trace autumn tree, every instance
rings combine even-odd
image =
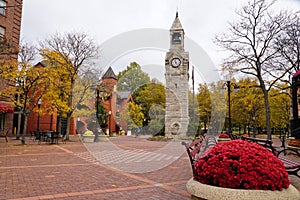
[[[223,129],[225,118],[226,107],[224,95],[223,82],[221,81],[217,81],[219,82],[212,82],[208,84],[207,83],[201,84],[199,84],[199,91],[197,95],[197,99],[199,108],[199,123],[202,124],[205,132],[207,131],[210,134],[215,135],[221,132],[222,128]]]
[[[291,104],[289,93],[282,91],[281,89],[273,88],[270,92],[270,98],[271,118],[271,123],[272,127],[278,130],[288,129],[290,122],[290,102]],[[286,88],[286,83],[285,85],[281,85],[281,88]]]
[[[2,77],[3,77],[7,86],[4,90],[1,91],[1,95],[9,99],[19,111],[18,119],[17,136],[18,139],[19,135],[21,120],[21,116],[25,117],[24,118],[24,124],[21,143],[25,145],[25,138],[27,123],[28,116],[30,112],[40,112],[37,107],[38,101],[43,95],[47,89],[49,85],[49,81],[48,72],[46,68],[42,67],[37,67],[32,64],[32,62],[37,53],[35,47],[31,46],[27,44],[23,44],[19,49],[19,62],[13,62],[7,63],[3,69]]]
[[[165,88],[163,84],[155,80],[152,80],[151,83],[144,85],[140,87],[134,92],[132,96],[136,104],[140,105],[142,107],[142,111],[145,117],[145,125],[149,125],[148,124],[157,117],[154,117],[155,113],[159,113],[158,110],[164,110],[165,108],[165,99],[166,101],[165,92]],[[158,120],[155,126],[158,126],[159,121],[163,120],[161,119],[155,119]],[[152,122],[153,126],[154,122]],[[152,113],[151,115],[149,114]]]
[[[232,120],[234,126],[238,126],[239,128],[243,128],[245,134],[248,127],[264,127],[265,119],[263,94],[261,90],[258,85],[257,81],[249,78],[245,78],[236,83],[239,87],[239,89],[231,94],[232,95],[231,102]]]
[[[247,129],[253,127],[257,130],[259,129],[260,131],[265,128],[265,115],[263,103],[264,99],[263,94],[260,88],[259,88],[257,80],[248,78],[238,80],[240,81],[236,83],[240,86],[237,92],[232,92],[231,105],[232,117],[233,125],[237,127],[241,127],[244,129],[244,133],[246,133]],[[278,130],[279,129],[287,128],[289,122],[290,102],[288,93],[284,92],[280,89],[286,87],[286,85],[280,85],[279,84],[280,88],[272,88],[269,93],[271,116],[271,127]]]
[[[76,80],[82,74],[89,71],[91,65],[94,58],[98,57],[99,48],[95,41],[89,38],[87,34],[74,32],[75,33],[55,34],[41,43],[41,48],[40,52],[44,59],[53,66],[57,68],[57,70],[62,70],[64,75],[60,74],[59,77],[63,79],[62,84],[57,85],[58,89],[58,95],[64,95],[64,98],[60,98],[67,103],[66,113],[67,121],[66,134],[68,139],[70,127],[70,119],[73,113],[82,102],[82,98],[74,99],[74,92]]]
[[[200,133],[201,128],[202,128],[200,123],[199,122],[199,118],[200,116],[198,106],[199,108],[198,103],[196,95],[191,91],[189,91],[189,111],[189,122],[188,131],[188,135],[195,135]]]
[[[211,114],[211,102],[209,89],[207,84],[205,83],[203,84],[199,84],[199,87],[198,92],[196,96],[198,103],[199,107],[199,111],[198,111],[201,124],[202,122],[203,124],[204,132],[207,132],[208,126],[210,122]]]
[[[150,78],[148,74],[142,71],[141,67],[138,63],[134,62],[131,62],[129,66],[127,66],[127,68],[119,73],[117,77],[118,79],[117,90],[120,91],[128,91],[133,92],[139,88],[140,87],[149,83],[150,82]]]
[[[142,127],[143,124],[144,114],[143,114],[141,106],[138,105],[133,102],[129,102],[121,112],[120,114],[122,120],[126,121],[127,125],[127,129],[130,130],[135,128]]]
[[[230,24],[229,32],[220,35],[216,37],[216,43],[231,53],[229,57],[225,62],[223,71],[224,70],[231,72],[240,72],[255,77],[258,81],[264,96],[264,101],[266,117],[266,124],[268,136],[268,139],[271,139],[270,103],[269,100],[269,92],[274,85],[289,72],[276,62],[280,56],[277,48],[274,47],[277,37],[283,33],[283,29],[287,23],[288,19],[286,13],[282,12],[276,13],[271,10],[272,3],[268,3],[267,0],[250,0],[247,5],[243,6],[241,10],[237,11],[237,14],[239,18],[237,22]]]

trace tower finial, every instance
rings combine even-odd
[[[176,19],[178,16],[178,8],[177,6],[176,15]]]

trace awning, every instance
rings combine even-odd
[[[12,105],[6,102],[0,102],[0,113],[14,113],[14,109]]]

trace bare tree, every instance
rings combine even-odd
[[[297,13],[291,14],[290,17],[289,21],[284,28],[283,31],[276,39],[275,47],[277,48],[281,55],[280,60],[277,62],[285,68],[285,70],[289,70],[288,76],[284,77],[283,82],[287,82],[291,86],[292,82],[291,78],[296,71],[300,69],[300,16],[300,12]]]
[[[278,14],[273,14],[271,8],[274,2],[268,3],[267,0],[248,0],[250,1],[237,12],[239,19],[236,23],[230,23],[229,33],[221,34],[216,37],[216,43],[232,54],[230,56],[225,62],[223,70],[227,70],[231,72],[239,72],[256,77],[263,92],[266,116],[266,124],[268,136],[268,139],[271,139],[270,108],[269,101],[269,92],[274,85],[291,70],[285,68],[277,61],[281,58],[280,51],[275,46],[276,39],[282,32],[288,21],[287,13],[283,12],[279,12]]]
[[[64,68],[69,85],[68,86],[68,90],[63,90],[68,92],[68,100],[67,98],[69,109],[67,112],[67,122],[66,133],[67,139],[69,138],[70,124],[70,119],[74,111],[78,106],[82,102],[74,101],[74,92],[73,94],[76,79],[80,74],[87,70],[92,65],[91,61],[98,56],[99,51],[99,47],[94,40],[88,37],[88,35],[84,33],[70,32],[62,35],[57,33],[51,36],[51,37],[40,43],[41,47],[41,53],[43,57],[49,61],[53,60],[51,52],[55,52],[59,57],[62,61],[59,65]],[[53,61],[57,62],[58,60]]]

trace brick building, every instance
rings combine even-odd
[[[114,72],[110,66],[108,69],[102,77],[102,83],[104,87],[105,88],[111,93],[110,98],[102,102],[102,103],[106,109],[109,113],[109,118],[108,122],[109,122],[108,128],[110,131],[110,133],[114,133],[119,134],[121,129],[127,131],[127,125],[126,121],[122,120],[120,116],[120,114],[122,111],[126,106],[128,102],[132,102],[133,100],[130,92],[117,92],[117,89],[116,91],[118,81],[116,76]]]
[[[17,52],[16,54],[19,45],[20,37],[21,22],[22,14],[22,0],[0,0],[0,30],[1,50],[0,54],[1,56],[1,60],[6,59],[17,59]]]
[[[22,0],[0,0],[0,62],[3,63],[10,60],[17,61],[17,51],[19,46],[20,36],[21,23],[22,13]],[[12,105],[8,103],[4,97],[0,96],[0,132],[8,132],[9,135],[11,135],[13,131],[13,116],[14,111]],[[3,81],[0,80],[0,90],[3,86]]]
[[[49,112],[44,112],[40,114],[36,112],[31,112],[28,117],[26,132],[26,134],[28,134],[32,133],[37,130],[54,131],[60,131],[56,129],[58,129],[58,125],[59,117],[60,117],[55,109],[51,110],[48,110],[48,108],[52,108],[52,107],[47,101],[43,100],[42,100],[38,102],[37,109],[40,109],[44,111],[48,111]],[[76,134],[76,127],[75,125],[76,123],[74,118],[71,118],[70,125],[70,134]],[[62,119],[62,131],[66,131],[67,122],[66,119]],[[35,65],[35,67],[47,67],[43,62],[40,62]],[[14,128],[17,126],[16,117],[13,119],[15,119]]]

